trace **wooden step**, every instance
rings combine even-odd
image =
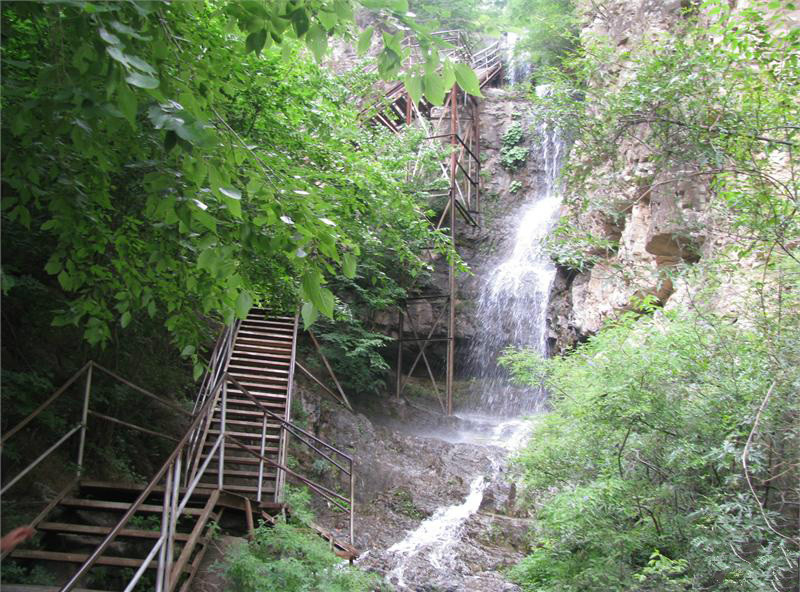
[[[293,340],[293,334],[287,334],[275,331],[275,332],[264,329],[251,329],[246,327],[242,327],[237,334],[237,341],[242,338],[251,338],[269,341],[278,341],[283,343],[290,344]]]
[[[236,345],[238,347],[242,345],[266,347],[270,347],[277,352],[282,350],[290,354],[292,347],[292,340],[285,341],[275,340],[246,335],[242,336],[237,336]]]
[[[237,341],[234,345],[232,352],[234,356],[243,352],[254,353],[258,353],[263,356],[272,359],[289,360],[291,357],[291,351],[281,347],[274,347],[267,345],[256,343],[245,343]]]
[[[230,363],[227,371],[234,376],[254,376],[268,375],[287,376],[289,373],[289,369],[281,366],[276,367],[269,364],[257,365],[251,362],[247,364],[238,361]]]
[[[226,453],[225,458],[226,471],[229,464],[237,465],[259,465],[261,460],[254,456],[243,456],[239,455],[233,456]],[[209,469],[213,468],[218,470],[218,466],[217,456],[215,455],[214,459],[209,465]],[[265,455],[268,459],[277,455],[277,451],[273,451],[271,455],[268,450]],[[265,469],[270,465],[265,462]],[[242,453],[241,449],[237,448],[237,450]]]
[[[265,449],[265,456],[269,457],[270,454],[276,454],[280,451],[277,447],[273,447],[267,446]],[[242,450],[242,447],[230,442],[225,443],[226,450]],[[252,446],[245,444],[246,448],[258,454],[260,453],[260,446]],[[204,444],[204,448],[210,448],[215,444],[212,442],[207,442]],[[254,455],[252,458],[257,459]],[[226,456],[226,463],[227,461],[227,454]]]
[[[295,320],[294,317],[279,315],[274,315],[260,310],[258,311],[252,312],[247,316],[247,320],[267,320],[279,322],[284,322],[294,324]]]
[[[290,365],[289,358],[279,357],[275,356],[271,357],[265,357],[262,353],[256,352],[238,352],[230,358],[230,363],[236,365],[246,365],[254,363],[268,364],[272,367],[279,368],[288,368]]]
[[[226,425],[233,425],[251,427],[258,430],[257,434],[260,434],[262,427],[262,421],[253,421],[233,420],[226,417]],[[267,426],[266,425],[267,432],[276,430],[280,430],[279,424],[271,418],[268,417]],[[216,414],[212,419],[211,423],[212,425],[220,423],[220,419]]]
[[[79,498],[67,497],[61,500],[60,505],[64,506],[102,510],[126,511],[131,507],[132,503],[122,502],[114,502],[99,500],[91,500]],[[137,512],[161,513],[163,509],[161,505],[143,504],[138,507]],[[182,513],[192,515],[200,515],[203,509],[186,507]]]
[[[10,555],[15,559],[30,559],[74,563],[84,563],[90,556],[89,554],[20,549],[15,551]],[[136,568],[142,565],[143,559],[130,558],[124,557],[100,556],[94,564],[101,565],[121,567]],[[154,559],[147,568],[157,568],[158,561]]]
[[[257,486],[249,486],[225,483],[224,484],[222,490],[237,493],[242,493],[257,494],[258,489]],[[275,486],[273,482],[265,482],[262,487],[262,493],[269,494],[274,493]]]
[[[236,438],[243,439],[261,439],[261,433],[247,432],[234,432],[227,429],[226,434]],[[276,441],[280,440],[280,436],[275,434],[271,434],[267,433],[265,439],[271,441]],[[209,429],[208,434],[219,435],[220,431],[215,429]]]
[[[232,405],[237,405],[241,407],[258,409],[257,404],[252,400],[254,399],[261,405],[275,412],[273,408],[278,407],[285,408],[287,398],[285,394],[277,393],[250,393],[253,399],[247,397],[242,393],[233,393],[233,397],[229,394],[227,400],[227,405],[229,411]],[[219,416],[220,406],[214,412],[215,416]]]
[[[92,535],[106,535],[111,531],[111,527],[55,522],[41,522],[36,527],[37,530],[62,533]],[[160,530],[148,530],[127,528],[119,531],[118,536],[139,538],[158,539],[161,535]],[[188,540],[189,534],[177,533],[175,535],[176,540],[183,541]]]
[[[226,467],[223,474],[227,477],[240,478],[251,478],[257,480],[259,475],[258,471],[253,471],[230,469]],[[265,480],[270,478],[274,479],[276,475],[276,469],[272,468],[266,462],[263,477]],[[218,470],[216,466],[212,469],[209,467],[204,474],[209,474],[218,475]],[[226,465],[230,460],[226,455]]]
[[[79,485],[82,492],[89,491],[96,491],[100,490],[104,491],[121,492],[135,494],[141,493],[146,488],[146,484],[123,483],[110,481],[90,480],[81,480]],[[157,485],[152,489],[152,494],[158,494],[163,493],[165,489],[163,485]],[[204,496],[208,494],[207,492],[198,492],[198,495]],[[184,492],[186,488],[182,487],[180,491]]]
[[[249,391],[249,386],[259,387],[265,385],[288,385],[288,377],[284,377],[261,375],[260,376],[246,375],[236,371],[230,371],[229,373],[235,378],[239,384]]]
[[[287,333],[294,335],[294,323],[286,323],[278,321],[263,320],[257,319],[250,319],[248,318],[242,322],[241,327],[245,327],[253,329],[265,329],[276,332]]]
[[[270,397],[285,397],[285,393],[288,385],[283,384],[265,383],[260,383],[260,384],[249,387],[245,384],[242,385],[246,391],[252,395],[258,395]],[[234,386],[230,386],[227,390],[229,395],[232,393],[239,394],[243,394],[245,392]]]
[[[263,413],[257,410],[243,409],[235,409],[227,408],[227,416],[234,415],[244,417],[262,417]],[[262,405],[269,408],[283,419],[285,415],[285,405],[279,407],[279,405],[262,402]],[[255,406],[250,403],[251,408],[255,409]]]

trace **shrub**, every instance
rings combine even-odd
[[[543,360],[530,351],[508,352],[503,361],[517,379],[529,385],[544,382],[551,393],[552,411],[541,417],[528,446],[516,459],[537,513],[532,554],[512,570],[512,576],[526,591],[689,590],[742,591],[789,590],[793,566],[785,559],[796,551],[795,513],[788,506],[797,502],[797,423],[800,346],[797,339],[800,318],[795,307],[793,314],[761,310],[758,318],[732,320],[706,312],[661,312],[656,318],[628,313],[565,358]],[[742,460],[747,451],[749,463],[746,471]]]

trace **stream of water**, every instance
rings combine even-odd
[[[531,125],[530,155],[542,168],[534,190],[527,196],[517,216],[519,220],[510,254],[492,270],[483,286],[477,313],[483,329],[473,343],[470,355],[471,370],[481,388],[481,395],[475,409],[458,414],[465,426],[462,430],[436,436],[449,441],[504,448],[508,453],[490,456],[491,472],[472,477],[468,495],[461,503],[441,507],[387,551],[393,558],[388,580],[400,590],[427,590],[410,582],[410,569],[421,560],[436,571],[454,573],[465,570],[454,551],[461,540],[466,523],[480,508],[486,489],[494,479],[500,478],[504,456],[523,444],[530,425],[521,417],[540,410],[544,394],[540,389],[511,387],[506,371],[497,364],[497,356],[508,346],[530,348],[542,355],[547,355],[546,328],[546,312],[555,269],[542,247],[542,241],[552,229],[561,203],[558,177],[565,149],[560,133],[543,118],[537,121],[534,115]]]

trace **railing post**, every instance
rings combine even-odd
[[[166,549],[168,538],[170,516],[169,515],[169,510],[171,506],[171,502],[170,498],[172,487],[173,466],[169,466],[166,475],[162,509],[161,526],[161,537],[164,541],[159,551],[155,592],[163,592],[164,590],[166,553]]]
[[[92,377],[93,364],[91,361],[88,367],[84,395],[84,399],[81,420],[81,426],[77,464],[77,472],[79,477],[83,470],[83,462],[85,450],[86,435],[87,431],[88,412]]]
[[[398,305],[398,345],[396,371],[396,382],[395,395],[398,400],[401,396],[402,388],[402,359],[404,324],[403,308]]]
[[[267,418],[266,414],[262,414],[262,428],[260,448],[260,453],[258,477],[257,492],[257,500],[260,504],[262,500],[262,489],[264,470],[264,464],[265,446],[267,427]]]
[[[222,387],[222,395],[220,421],[220,432],[222,439],[219,450],[218,475],[218,489],[222,490],[224,483],[224,472],[225,450],[226,415],[227,405],[227,380],[224,380]]]
[[[354,546],[354,493],[355,483],[354,468],[354,464],[352,459],[350,459],[350,506],[349,527],[349,531],[350,544]]]
[[[165,575],[164,575],[167,592],[171,591],[174,583],[172,580],[172,566],[174,555],[174,544],[176,528],[178,518],[179,484],[179,478],[181,470],[181,455],[178,455],[173,466],[172,490],[170,496],[170,508],[169,527],[166,541],[167,549],[165,563]]]

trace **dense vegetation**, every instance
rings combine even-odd
[[[279,516],[275,525],[261,524],[256,530],[254,540],[231,550],[225,570],[230,589],[245,592],[257,592],[265,590],[280,590],[284,592],[369,592],[381,589],[380,578],[343,564],[326,542],[308,527],[313,515],[310,509],[308,492],[304,490],[293,490],[288,497],[292,507],[292,515],[289,520]]]
[[[538,421],[531,442],[517,460],[538,518],[532,537],[533,552],[513,571],[513,577],[529,591],[650,590],[795,590],[797,579],[800,443],[800,360],[798,283],[800,279],[799,184],[794,152],[800,144],[800,32],[783,19],[790,4],[775,2],[732,11],[727,2],[711,1],[693,5],[671,31],[622,49],[608,39],[584,37],[580,48],[561,58],[561,69],[538,74],[553,85],[553,93],[544,101],[575,140],[566,176],[570,212],[550,246],[552,256],[565,267],[586,270],[617,247],[579,225],[589,211],[615,224],[631,206],[664,186],[672,187],[689,180],[708,188],[709,200],[702,229],[685,224],[684,263],[661,271],[667,279],[687,287],[687,296],[664,312],[654,296],[631,302],[630,310],[568,356],[545,361],[526,351],[507,352],[505,362],[520,381],[549,388],[552,410]],[[618,174],[630,164],[625,146],[644,145],[649,159],[633,179]],[[696,236],[703,232],[716,238],[718,248],[699,253]],[[634,269],[610,269],[636,282]]]

